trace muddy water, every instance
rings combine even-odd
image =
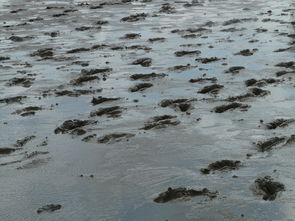
[[[180,1],[170,2],[171,10],[159,12],[166,1],[137,2],[99,5],[101,1],[89,1],[87,5],[77,1],[13,1],[0,1],[0,57],[8,57],[0,61],[0,99],[18,96],[27,96],[20,102],[10,103],[0,102],[0,130],[1,148],[6,147],[14,148],[15,142],[28,136],[36,136],[13,153],[0,155],[0,216],[1,220],[191,220],[293,220],[295,203],[294,184],[294,144],[276,146],[270,151],[260,153],[254,143],[273,137],[290,136],[295,133],[295,124],[268,131],[264,124],[278,118],[295,118],[294,65],[288,68],[275,66],[279,63],[294,61],[294,4],[291,0],[277,1],[255,0],[251,1],[231,0],[202,1],[195,3]],[[261,89],[269,91],[266,96],[255,96],[238,102],[249,105],[246,110],[237,109],[219,113],[212,111],[216,106],[229,103],[226,98],[247,93],[251,87],[246,87],[244,81],[252,78],[257,79],[273,78],[277,82],[260,85]],[[219,192],[218,198],[212,200],[202,197],[176,200],[165,204],[157,204],[152,200],[169,187],[175,188],[181,186],[197,189],[207,188]],[[271,176],[285,185],[286,190],[273,201],[264,201],[261,196],[253,193],[252,186],[256,178]],[[96,124],[83,127],[85,135],[55,134],[54,130],[65,121],[74,119],[87,120],[98,120]],[[200,169],[215,161],[224,159],[239,160],[244,166],[238,170],[202,175]],[[180,124],[158,129],[141,130],[149,118],[161,115],[175,115]],[[158,104],[164,99],[175,99],[180,98],[191,99],[191,108],[184,113],[173,107],[162,107]],[[99,68],[113,68],[110,72],[93,74],[100,78],[74,85],[72,80],[80,78],[82,69],[89,70]],[[198,93],[204,86],[213,85],[210,81],[190,83],[190,79],[214,77],[222,87],[217,93],[206,94]],[[90,116],[90,111],[113,106],[122,106],[121,116]],[[136,135],[125,139],[101,143],[95,140],[110,133],[126,133]],[[55,91],[90,89],[88,94],[77,96],[56,96]],[[145,80],[130,80],[131,74],[148,74],[153,72],[167,76]],[[61,204],[61,209],[53,212],[37,214],[36,210],[45,204]],[[37,106],[42,108],[33,114],[24,115],[11,113],[29,106]],[[91,99],[99,96],[122,99],[91,105]],[[130,92],[129,88],[141,82],[154,84],[142,91]],[[138,58],[152,58],[151,66],[131,65]],[[128,22],[120,19],[138,13],[147,13],[146,17],[139,17],[138,21]],[[174,55],[175,51],[196,51],[202,52],[180,57]],[[46,55],[32,56],[38,49],[51,48]],[[225,73],[232,66],[244,66],[238,73]],[[219,61],[204,63],[195,59],[217,57]],[[82,138],[95,133],[97,138],[85,143]],[[234,55],[244,49],[250,49],[250,56]],[[131,33],[141,34],[131,40],[123,37]],[[15,83],[12,78],[24,78],[26,83]],[[172,67],[186,64],[190,67],[177,70]],[[82,52],[66,53],[76,48],[85,48]],[[160,41],[149,42],[150,38],[165,38]],[[291,72],[280,76],[275,75],[280,71]],[[149,48],[133,48],[134,44]],[[235,22],[227,22],[233,19],[241,19]],[[281,52],[273,51],[289,48]]]

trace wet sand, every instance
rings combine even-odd
[[[1,220],[170,220],[294,220],[294,184],[295,102],[294,85],[295,62],[294,55],[294,20],[295,5],[291,0],[277,1],[256,0],[252,1],[231,0],[219,1],[136,1],[26,1],[0,1],[0,137],[1,141],[0,152],[0,216]]]

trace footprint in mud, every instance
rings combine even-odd
[[[213,62],[216,62],[221,60],[225,60],[225,58],[209,57],[211,58],[200,58],[194,59],[197,61],[201,63],[205,64]]]
[[[14,147],[22,147],[26,144],[32,140],[36,138],[36,136],[32,135],[33,136],[28,136],[22,139],[17,140],[16,143],[15,145],[14,143]]]
[[[280,80],[274,79],[273,78],[263,79],[257,80],[253,78],[247,80],[246,79],[245,84],[247,87],[252,86],[262,87],[267,85],[269,84],[273,84],[279,82],[280,82]]]
[[[156,38],[150,38],[149,37],[148,42],[153,43],[158,42],[162,42],[166,41],[166,38],[160,37]]]
[[[191,79],[190,78],[189,83],[199,83],[210,82],[214,83],[217,82],[217,78],[215,77],[211,77],[213,78],[199,78]]]
[[[120,20],[123,22],[134,22],[138,21],[143,20],[148,16],[146,13],[139,13],[141,14],[136,14],[125,17],[124,17]]]
[[[249,98],[258,97],[263,97],[270,94],[270,91],[259,89],[261,88],[251,88],[246,94],[242,94],[237,96],[232,96],[225,99],[225,101],[231,101],[229,102],[240,101],[245,101],[249,99]]]
[[[26,107],[22,109],[19,109],[12,113],[13,114],[17,114],[23,116],[23,117],[28,116],[35,115],[35,112],[38,111],[42,110],[43,108],[39,106],[28,106],[30,107]]]
[[[144,67],[149,67],[151,65],[152,61],[152,59],[150,58],[142,58],[138,59],[132,62],[131,64],[134,65],[140,65]]]
[[[33,81],[36,79],[34,78],[13,78],[9,80],[8,81],[6,85],[11,87],[12,86],[21,86],[26,88],[30,87],[33,83]]]
[[[223,88],[225,87],[222,85],[217,84],[213,84],[213,85],[206,86],[197,92],[203,94],[209,93],[212,94],[216,94],[220,92],[219,91]]]
[[[244,49],[246,50],[241,50],[241,51],[234,54],[235,55],[249,56],[253,55],[257,50],[258,52],[258,49],[253,49],[252,51],[248,49]]]
[[[108,134],[101,137],[97,139],[97,142],[100,143],[110,144],[111,143],[119,142],[125,139],[126,140],[128,141],[129,139],[130,138],[135,136],[135,134],[127,133],[111,133],[113,134]]]
[[[22,100],[28,97],[26,96],[14,96],[16,97],[12,97],[0,99],[0,103],[12,104],[13,103],[21,103]]]
[[[59,204],[50,204],[43,206],[39,208],[38,208],[37,212],[38,214],[44,212],[52,212],[58,210],[60,210],[62,206]]]
[[[234,67],[230,67],[227,71],[226,69],[225,73],[229,73],[236,74],[240,72],[240,71],[245,69],[245,67],[241,66],[232,66]]]
[[[162,107],[169,107],[177,111],[186,112],[192,109],[193,108],[191,104],[192,102],[198,100],[196,99],[164,99],[158,104]]]
[[[253,189],[254,193],[261,195],[263,195],[263,200],[267,200],[271,201],[276,199],[277,195],[283,191],[285,191],[285,185],[279,182],[275,181],[269,176],[264,176],[266,177],[256,179],[254,183]]]
[[[258,142],[256,145],[259,151],[262,152],[268,151],[272,150],[273,147],[278,145],[281,144],[286,141],[287,138],[285,137],[274,137],[267,139],[268,140]]]
[[[169,71],[180,72],[188,70],[194,68],[198,67],[196,66],[194,66],[190,64],[186,64],[188,65],[179,65],[172,67],[168,68]]]
[[[174,56],[180,57],[185,56],[189,56],[196,55],[196,56],[202,53],[200,52],[202,51],[196,50],[192,51],[178,51],[174,53],[176,55]]]
[[[91,120],[81,120],[76,119],[72,120],[67,120],[60,126],[55,129],[54,132],[56,134],[63,133],[61,134],[70,133],[74,135],[82,135],[86,133],[86,132],[82,127],[90,125],[94,125],[97,124],[97,121]]]
[[[210,198],[211,199],[216,198],[218,194],[218,192],[212,192],[205,188],[201,190],[188,189],[183,187],[176,188],[174,189],[170,187],[169,187],[167,191],[164,192],[159,194],[159,196],[154,199],[154,202],[159,203],[166,203],[177,199],[181,199],[194,197],[201,196],[206,196]]]
[[[149,83],[139,83],[129,88],[129,91],[132,92],[144,91],[144,90],[153,86],[153,84]]]
[[[161,74],[151,73],[149,74],[134,74],[130,76],[130,79],[133,80],[148,80],[158,78],[163,78],[168,75],[164,74]]]
[[[101,116],[107,115],[105,116],[109,117],[116,118],[121,116],[122,112],[126,109],[119,106],[111,106],[113,107],[101,108],[97,109],[99,110],[93,111],[90,113],[90,117]]]
[[[209,164],[207,168],[203,168],[199,171],[204,174],[209,174],[210,172],[221,171],[225,171],[235,170],[241,167],[241,163],[240,161],[228,160],[220,160],[222,161],[217,161],[213,163]]]
[[[181,123],[180,122],[180,121],[176,119],[177,117],[178,116],[166,115],[162,115],[160,116],[156,116],[151,118],[146,122],[145,123],[143,128],[139,128],[145,130],[155,129],[158,129],[165,128],[169,126],[175,126]]]
[[[45,49],[40,49],[35,52],[30,55],[32,56],[38,56],[44,59],[51,59],[53,56],[53,48],[43,48]]]
[[[141,36],[141,34],[137,33],[128,33],[126,34],[122,37],[119,38],[123,40],[128,40],[139,39]]]
[[[216,113],[222,113],[228,111],[228,110],[239,109],[242,111],[247,111],[250,106],[250,105],[234,102],[233,103],[222,105],[216,107],[212,110]]]
[[[78,97],[82,95],[86,95],[99,93],[102,92],[102,89],[85,90],[79,90],[75,89],[71,91],[69,90],[55,91],[55,95],[58,97],[61,96]],[[45,91],[44,94],[46,94]]]
[[[281,128],[282,127],[286,127],[290,124],[294,122],[295,122],[295,119],[285,119],[279,118],[281,119],[276,119],[271,122],[270,122],[265,125],[267,129],[275,129],[279,127]]]
[[[92,105],[96,105],[107,102],[116,101],[122,98],[117,97],[113,98],[109,98],[100,96],[98,97],[93,97],[91,101]]]

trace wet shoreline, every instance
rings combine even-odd
[[[295,71],[294,48],[294,3],[288,0],[281,2],[260,0],[250,1],[183,1],[167,2],[158,0],[148,1],[110,1],[71,2],[32,1],[24,2],[16,0],[0,4],[0,84],[1,132],[0,173],[3,178],[0,182],[2,189],[0,205],[0,220],[209,220],[292,220],[293,201],[294,167],[293,152],[295,128],[294,118],[294,76]]]

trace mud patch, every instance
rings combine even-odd
[[[159,194],[159,196],[154,199],[154,202],[159,203],[166,203],[170,201],[182,198],[187,198],[199,196],[207,196],[211,199],[216,198],[218,194],[218,192],[212,192],[205,188],[201,190],[188,189],[183,187],[181,187],[173,189],[170,186],[167,191],[164,192]]]
[[[125,139],[126,140],[128,141],[129,139],[130,138],[135,136],[135,134],[127,133],[114,133],[106,135],[105,135],[99,138],[98,138],[97,142],[100,143],[112,143],[119,142]]]
[[[129,91],[132,92],[144,91],[144,90],[153,86],[153,84],[149,83],[139,83],[129,88]]]
[[[152,59],[150,58],[141,58],[139,59],[138,59],[131,63],[133,65],[140,65],[144,67],[149,67],[151,65],[152,61]]]
[[[206,168],[202,168],[200,171],[204,174],[209,174],[210,172],[219,171],[226,171],[235,170],[242,166],[240,161],[228,160],[220,160],[222,161],[217,161],[213,163],[209,164],[210,165]]]
[[[200,90],[199,89],[198,93],[205,94],[207,93],[216,94],[218,93],[220,89],[224,88],[224,86],[222,85],[217,84],[213,84],[213,85],[206,86]]]
[[[26,144],[32,140],[36,138],[36,136],[31,135],[33,136],[28,136],[22,139],[16,141],[16,144],[14,144],[14,147],[22,147]]]
[[[257,147],[260,152],[270,151],[273,147],[278,145],[279,144],[283,143],[286,139],[286,137],[273,137],[264,141],[261,141],[256,144]]]
[[[154,129],[158,129],[165,128],[169,126],[175,126],[181,123],[180,122],[180,121],[176,119],[177,117],[178,116],[166,115],[160,115],[162,116],[157,116],[150,118],[146,123],[145,121],[145,126],[142,128],[140,129],[147,130]]]
[[[37,212],[38,214],[46,211],[47,212],[51,212],[61,209],[62,206],[59,204],[51,204],[43,206],[40,208],[38,208]]]
[[[285,127],[289,125],[291,123],[295,122],[295,119],[277,119],[273,121],[266,124],[266,128],[269,129],[275,129],[279,127]]]
[[[213,111],[216,113],[222,113],[229,110],[237,109],[241,109],[243,111],[249,110],[247,109],[250,108],[250,105],[243,104],[235,102],[233,103],[222,105],[215,107]]]
[[[115,101],[121,99],[119,98],[109,98],[100,96],[96,98],[94,96],[91,102],[93,104],[91,105],[96,105],[106,102]]]
[[[256,179],[254,183],[255,187],[255,192],[261,195],[263,195],[263,200],[268,200],[270,201],[275,200],[279,192],[285,191],[285,187],[282,183],[274,181],[272,180],[274,179],[269,176],[265,176],[264,178],[260,178]]]
[[[163,78],[168,75],[164,74],[161,74],[151,73],[149,74],[134,74],[130,76],[130,79],[135,80],[148,80],[156,78]]]
[[[63,134],[68,133],[74,133],[74,135],[77,131],[79,135],[81,132],[81,127],[83,127],[89,125],[93,125],[97,123],[97,121],[89,120],[79,120],[75,119],[73,120],[66,120],[61,126],[57,127],[54,131],[55,134],[59,134],[59,133]]]
[[[92,111],[90,114],[91,117],[99,116],[103,116],[106,115],[108,117],[116,118],[121,116],[122,112],[125,109],[119,106],[111,106],[113,107],[101,108],[95,111]]]

